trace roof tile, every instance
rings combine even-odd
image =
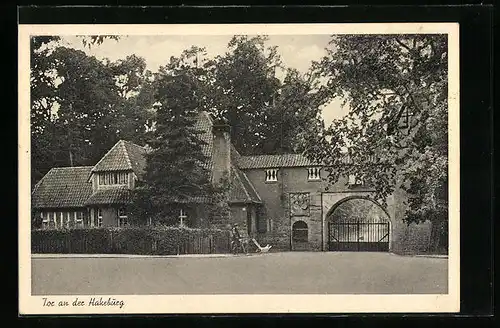
[[[128,156],[131,167],[135,174],[141,179],[142,179],[146,169],[146,150],[145,148],[128,141],[123,141],[123,144],[125,147],[126,152]]]
[[[86,167],[64,167],[51,169],[37,184],[32,192],[31,203],[33,208],[67,208],[84,207],[86,201],[92,192],[92,184],[88,181],[92,167],[88,166]]]
[[[86,202],[86,205],[91,205],[114,204],[126,204],[130,202],[131,198],[131,191],[126,187],[114,187],[103,189],[98,190],[89,197]]]
[[[32,201],[34,207],[79,207],[87,205],[106,204],[122,204],[130,201],[130,191],[126,188],[117,188],[101,189],[92,194],[92,186],[89,180],[91,172],[133,170],[140,180],[143,176],[146,168],[146,149],[131,142],[120,140],[112,147],[94,167],[68,168],[54,168],[36,185],[33,192]],[[243,172],[237,167],[239,163],[254,163],[251,159],[258,156],[248,156],[242,157],[231,143],[231,167],[232,172],[230,202],[260,202],[261,200],[251,183]],[[195,125],[196,129],[202,131],[200,138],[206,143],[202,148],[203,154],[209,158],[206,164],[206,168],[212,171],[213,165],[213,147],[212,120],[207,112],[201,112]],[[182,202],[207,202],[208,198],[196,197]],[[267,159],[266,163],[271,161]]]
[[[239,169],[273,168],[288,167],[301,167],[315,165],[308,158],[301,154],[281,154],[279,155],[265,155],[245,156],[241,156],[238,162]]]
[[[213,160],[212,156],[213,152],[213,137],[212,130],[213,122],[208,113],[206,112],[201,112],[199,115],[197,120],[194,126],[196,130],[203,132],[199,136],[200,139],[206,143],[206,144],[202,146],[202,151],[203,155],[209,159],[207,163],[205,163],[205,168],[210,171],[212,170],[213,166]]]
[[[255,190],[246,176],[244,172],[233,166],[231,174],[230,195],[230,203],[259,203],[261,202],[260,198]]]

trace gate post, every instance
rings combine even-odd
[[[360,225],[359,218],[356,222],[356,228],[357,244],[357,251],[360,251],[360,242],[359,238],[360,230]]]

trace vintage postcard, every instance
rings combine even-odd
[[[352,313],[459,312],[459,268],[459,24],[449,23],[362,24],[100,25],[19,25],[19,314],[37,314]]]

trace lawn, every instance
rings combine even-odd
[[[448,259],[402,256],[386,253],[305,252],[301,253],[289,252],[245,256],[245,255],[209,258],[205,257],[180,257],[88,258],[84,257],[74,258],[63,257],[57,258],[32,257],[32,295],[38,295],[91,295],[172,294],[373,294],[424,294],[429,293],[434,294],[447,293]]]

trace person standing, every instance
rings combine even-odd
[[[241,246],[241,237],[238,229],[238,225],[239,224],[235,223],[232,225],[231,234],[231,240],[232,250],[235,255]]]

